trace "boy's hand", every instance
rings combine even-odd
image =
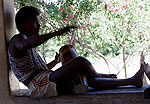
[[[60,62],[60,56],[56,51],[55,61],[58,63]]]

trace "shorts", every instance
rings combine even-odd
[[[33,78],[29,84],[28,87],[29,88],[31,97],[39,98],[44,97],[51,97],[59,95],[57,94],[56,85],[54,82],[50,82],[49,79],[49,77],[52,72],[48,71],[44,71],[46,72],[42,72]]]

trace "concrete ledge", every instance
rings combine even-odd
[[[126,86],[128,87],[122,87],[115,89],[101,90],[97,90],[91,89],[87,92],[82,94],[74,95],[76,94],[62,95],[58,96],[49,98],[32,98],[27,95],[19,96],[12,96],[12,98],[15,102],[15,104],[28,104],[30,101],[30,104],[150,104],[150,100],[148,99],[144,99],[144,93],[143,93],[145,88],[150,87],[150,86],[144,86],[141,88],[137,88],[130,86]]]
[[[83,94],[126,94],[139,93],[143,93],[146,88],[150,87],[149,85],[145,85],[147,86],[143,86],[142,88],[137,88],[133,86],[125,86],[114,88],[110,89],[112,88],[99,90],[92,89],[85,93]]]
[[[150,102],[150,100],[145,99],[143,98],[143,94],[105,94],[103,95],[73,95],[59,96],[51,98],[35,99],[28,97],[17,97],[13,98],[13,100],[15,103],[16,104],[149,104]]]

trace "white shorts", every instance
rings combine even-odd
[[[46,72],[42,72],[32,79],[33,80],[29,83],[28,88],[29,88],[31,97],[37,97],[35,98],[46,97],[51,97],[59,95],[57,94],[56,85],[54,82],[50,82],[49,79],[49,77],[52,72],[48,71],[44,71]]]

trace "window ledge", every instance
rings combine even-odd
[[[101,90],[97,90],[91,89],[87,92],[82,94],[75,95],[75,94],[64,95],[60,95],[55,97],[47,98],[33,98],[29,97],[29,90],[26,89],[22,90],[14,91],[16,92],[15,94],[17,95],[13,95],[12,99],[14,100],[15,104],[30,104],[28,103],[37,104],[149,104],[150,100],[150,99],[144,99],[144,93],[143,93],[146,88],[150,87],[150,84],[149,86],[147,85],[148,86],[144,86],[141,88],[137,88],[130,86],[117,88],[115,89]]]
[[[145,85],[141,88],[137,88],[133,86],[126,86],[110,89],[104,89],[98,90],[90,88],[88,89],[90,90],[82,94],[78,94],[81,95],[95,95],[110,94],[121,94],[125,93],[123,94],[127,93],[125,94],[138,93],[143,93],[146,88],[150,87],[150,85]],[[30,96],[30,91],[27,89],[20,89],[18,90],[12,91],[11,94],[13,96]]]

